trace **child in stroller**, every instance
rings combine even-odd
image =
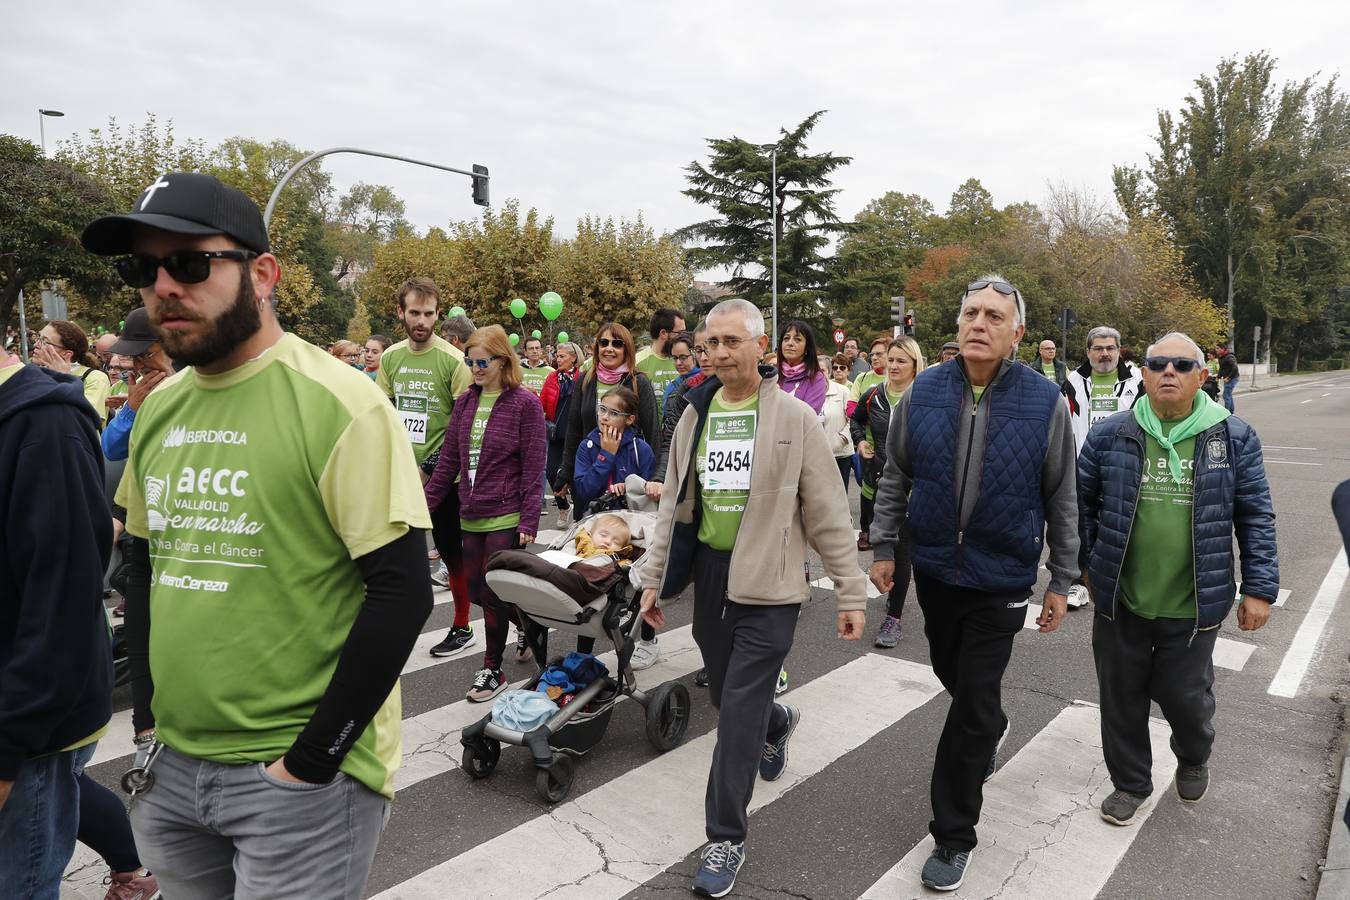
[[[638,592],[630,580],[628,550],[637,559],[657,518],[654,513],[623,510],[586,517],[538,555],[523,551],[500,551],[489,561],[485,578],[500,598],[519,609],[536,660],[546,660],[548,628],[577,635],[580,642],[604,637],[615,645],[617,672],[598,675],[539,726],[526,731],[505,727],[488,715],[462,732],[463,766],[473,779],[486,778],[496,769],[502,743],[529,748],[535,761],[537,791],[548,802],[557,803],[567,795],[573,781],[573,757],[583,755],[601,741],[615,705],[626,695],[645,708],[647,738],[662,753],[679,745],[687,726],[690,706],[687,688],[678,681],[665,682],[649,692],[638,688],[631,659],[640,620],[637,613]],[[525,688],[535,691],[547,666],[540,664],[540,671]]]

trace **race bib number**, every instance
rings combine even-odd
[[[717,412],[709,414],[707,426],[708,430],[707,449],[702,486],[705,491],[725,491],[748,492],[750,488],[752,462],[757,413],[751,410],[743,412]]]
[[[1119,400],[1116,396],[1092,398],[1090,402],[1090,423],[1095,424],[1118,412]]]
[[[411,443],[419,445],[425,444],[427,440],[428,410],[427,398],[418,396],[401,394],[396,397],[397,411]]]

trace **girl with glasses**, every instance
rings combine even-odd
[[[547,455],[543,409],[538,398],[522,384],[521,366],[501,325],[476,329],[465,345],[465,360],[474,382],[456,401],[440,456],[425,490],[428,507],[435,512],[451,489],[458,492],[463,549],[463,564],[469,601],[482,607],[486,648],[482,668],[476,673],[465,697],[472,702],[484,702],[498,695],[508,684],[500,670],[510,623],[519,615],[489,588],[484,577],[488,558],[497,551],[528,546],[537,535],[540,515],[539,486]]]
[[[32,362],[50,370],[72,375],[80,379],[86,398],[98,416],[100,429],[106,424],[107,414],[106,400],[111,390],[111,383],[108,377],[100,368],[100,361],[92,351],[86,334],[77,324],[62,320],[52,320],[41,329],[32,354]]]

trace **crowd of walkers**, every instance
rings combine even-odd
[[[1212,354],[1226,407],[1207,397],[1207,354],[1185,335],[1164,335],[1133,365],[1116,328],[1092,328],[1081,367],[1070,368],[1047,339],[1029,362],[1015,360],[1028,328],[1021,292],[996,274],[972,282],[963,294],[956,341],[943,345],[932,367],[915,338],[887,333],[826,353],[808,322],[789,320],[774,341],[752,303],[723,300],[692,327],[681,310],[658,308],[646,323],[603,322],[588,343],[511,342],[503,327],[451,316],[433,279],[410,277],[391,301],[405,335],[312,346],[282,331],[272,297],[281,272],[256,205],[207,175],[170,173],[141,195],[132,211],[91,222],[81,240],[143,298],[118,335],[94,343],[72,322],[48,321],[34,337],[31,366],[6,353],[0,370],[0,508],[12,512],[35,490],[50,516],[9,516],[0,568],[0,863],[50,897],[76,839],[91,845],[110,866],[108,898],[228,896],[360,897],[388,809],[399,750],[398,675],[431,608],[433,582],[450,588],[454,622],[430,653],[441,658],[479,650],[471,612],[481,610],[482,660],[463,696],[482,704],[506,690],[508,663],[532,662],[530,623],[486,582],[493,553],[534,544],[556,508],[559,527],[624,502],[630,489],[659,504],[658,527],[640,567],[643,624],[631,659],[639,671],[658,661],[664,605],[692,587],[695,637],[719,727],[707,790],[708,838],[694,890],[724,896],[746,856],[747,808],[755,780],[780,777],[800,711],[779,701],[800,605],[812,595],[808,543],[834,587],[840,638],[861,639],[869,600],[859,552],[872,552],[870,579],[880,593],[875,647],[897,648],[912,580],[934,669],[952,698],[932,777],[934,850],[923,883],[945,891],[959,886],[975,846],[982,788],[1011,725],[999,706],[999,687],[1046,549],[1051,576],[1038,625],[1053,632],[1068,610],[1096,603],[1093,636],[1113,792],[1101,815],[1125,825],[1150,794],[1147,719],[1150,697],[1172,724],[1182,800],[1203,797],[1214,734],[1211,653],[1217,627],[1233,604],[1231,532],[1242,550],[1241,628],[1261,627],[1278,590],[1272,513],[1256,434],[1231,414],[1232,354]],[[112,643],[104,600],[110,573],[121,591],[136,740],[159,780],[132,801],[131,813],[82,772],[110,717]],[[849,512],[852,483],[858,483],[859,520]]]

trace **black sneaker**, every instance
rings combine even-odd
[[[518,629],[515,645],[515,662],[522,663],[529,661],[531,657],[531,653],[526,634],[525,629]]]
[[[483,668],[476,673],[470,688],[466,694],[466,699],[472,702],[484,702],[493,698],[502,692],[508,686],[500,670]]]
[[[474,645],[476,637],[471,625],[463,628],[453,627],[449,630],[445,639],[431,648],[429,653],[434,657],[447,657],[457,655]]]
[[[1190,803],[1198,803],[1207,792],[1209,780],[1208,766],[1204,765],[1193,766],[1179,765],[1175,779],[1178,796],[1183,801]]]
[[[1005,727],[997,743],[993,754],[992,754],[983,780],[987,783],[993,776],[996,770],[998,755],[1010,731],[1010,720],[1005,720]]]
[[[1135,814],[1147,799],[1147,797],[1132,794],[1122,790],[1116,790],[1103,801],[1100,810],[1101,818],[1115,825],[1126,826],[1133,824]]]
[[[709,683],[709,678],[706,668],[701,668],[694,674],[694,685],[700,687],[707,687]]]
[[[759,776],[766,781],[775,781],[781,776],[786,766],[789,739],[800,721],[801,714],[795,707],[784,705],[787,716],[786,728],[779,739],[765,742],[759,766]]]
[[[958,889],[962,883],[973,851],[960,851],[938,844],[934,849],[922,868],[921,879],[923,886],[940,891],[953,891]]]

